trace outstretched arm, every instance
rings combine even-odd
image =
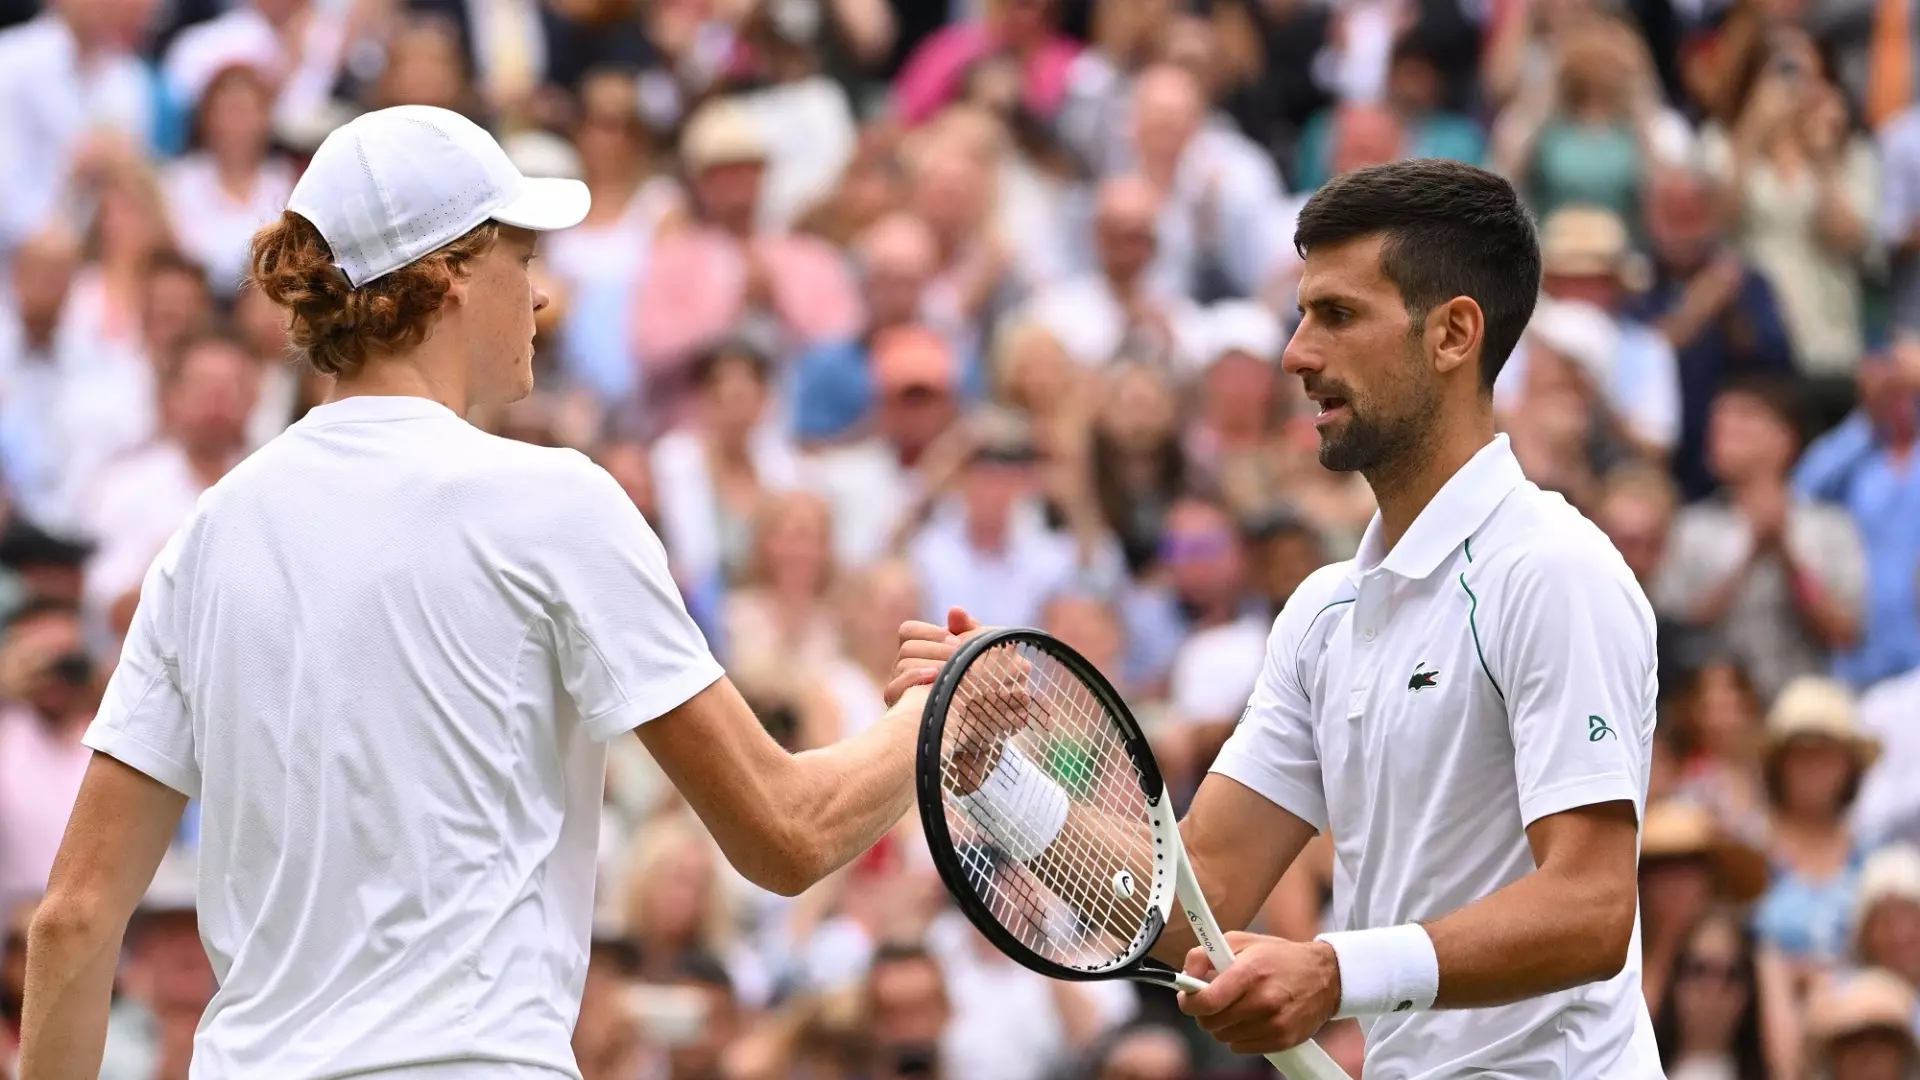
[[[797,895],[866,850],[913,808],[914,747],[928,683],[938,674],[939,662],[919,658],[907,643],[925,637],[924,624],[903,626],[903,652],[887,694],[891,707],[879,723],[854,738],[798,754],[788,754],[766,732],[731,682],[723,678],[637,731],[643,743],[712,834],[731,863],[754,883],[785,895]]]
[[[49,881],[48,892],[34,918],[29,936],[21,1067],[23,1080],[91,1080],[99,1074],[115,971],[126,927],[168,846],[187,803],[186,796],[107,755],[97,752],[89,765]]]

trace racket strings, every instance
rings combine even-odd
[[[1079,676],[1044,649],[1023,641],[994,648],[976,659],[958,683],[942,736],[942,777],[948,826],[974,891],[992,916],[1024,946],[1052,962],[1084,969],[1108,968],[1130,959],[1148,925],[1153,876],[1153,849],[1148,806],[1121,728]],[[1047,844],[1028,813],[982,813],[954,797],[974,786],[962,762],[1002,743],[1015,747],[1059,786],[1071,806],[1066,825]],[[1010,852],[1045,850],[1022,864]]]

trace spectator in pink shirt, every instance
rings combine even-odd
[[[1071,66],[1081,50],[1080,44],[1057,31],[1055,0],[987,0],[984,19],[948,25],[928,37],[908,57],[895,83],[895,103],[898,114],[909,125],[921,124],[961,97],[976,66],[990,59],[1009,59],[1018,66],[1022,102],[1030,114],[1045,121],[1053,118],[1065,98]]]
[[[42,893],[92,752],[79,741],[92,717],[95,669],[83,642],[80,620],[74,605],[54,599],[33,599],[12,616],[0,641],[0,762],[0,898]]]
[[[661,235],[639,291],[633,332],[649,413],[666,427],[685,416],[691,404],[691,362],[702,351],[737,333],[768,344],[783,358],[804,347],[857,334],[862,318],[860,297],[848,267],[833,247],[813,237],[758,227],[758,214],[768,149],[753,117],[736,102],[722,99],[707,105],[690,120],[680,143],[680,159],[690,186],[696,218],[692,225]]]

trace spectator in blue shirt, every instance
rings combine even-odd
[[[890,328],[919,324],[923,321],[925,289],[937,270],[938,254],[935,238],[924,220],[903,211],[880,219],[854,242],[867,310],[866,330],[860,338],[822,344],[803,353],[796,362],[791,390],[793,434],[804,445],[843,440],[855,434],[871,408],[874,396],[868,348],[875,335]],[[970,357],[961,357],[962,387],[969,397],[977,396],[981,377],[978,364]]]
[[[1810,445],[1792,478],[1796,490],[1805,497],[1838,503],[1848,510],[1858,526],[1866,557],[1866,597],[1862,639],[1857,647],[1836,656],[1833,673],[1860,689],[1920,667],[1920,525],[1920,467],[1916,467],[1916,450],[1920,450],[1920,337],[1862,361],[1857,374],[1861,405],[1843,423]]]
[[[1704,175],[1678,169],[1661,171],[1652,178],[1646,197],[1647,229],[1653,251],[1655,272],[1652,287],[1630,304],[1630,315],[1659,329],[1676,353],[1681,395],[1680,438],[1671,465],[1687,502],[1711,495],[1717,486],[1704,461],[1707,414],[1715,394],[1730,377],[1756,372],[1790,373],[1792,366],[1790,347],[1771,286],[1724,238],[1714,209],[1712,188]]]

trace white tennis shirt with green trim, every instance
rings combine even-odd
[[[1275,622],[1262,672],[1244,718],[1212,767],[1330,834],[1335,846],[1334,923],[1340,929],[1374,928],[1437,918],[1486,896],[1536,869],[1524,829],[1539,818],[1587,805],[1626,800],[1644,812],[1656,713],[1654,614],[1634,578],[1607,538],[1560,497],[1527,482],[1503,434],[1479,452],[1443,487],[1390,552],[1382,552],[1377,515],[1353,560],[1324,567],[1301,584]],[[1649,1080],[1663,1076],[1642,992],[1638,919],[1626,967],[1613,979],[1503,1007],[1399,1013],[1363,1019],[1367,1034],[1366,1077],[1405,1080],[1498,1076],[1546,1080]]]

